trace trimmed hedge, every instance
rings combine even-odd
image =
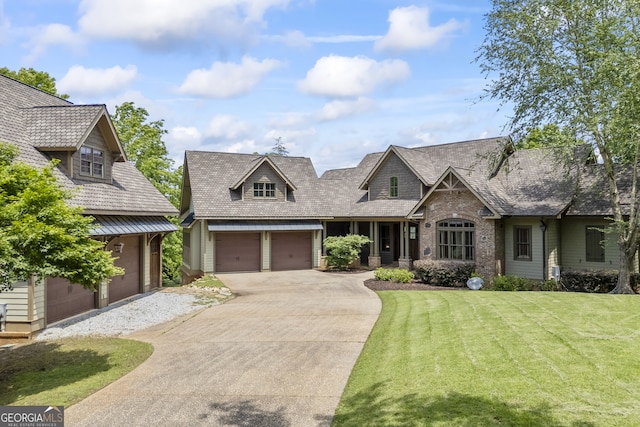
[[[554,291],[558,290],[558,284],[553,280],[542,281],[515,276],[495,276],[492,281],[489,290],[496,291]]]
[[[613,290],[617,283],[618,275],[618,271],[572,271],[568,270],[561,273],[560,283],[565,290],[573,292],[600,293],[607,293]],[[636,273],[632,273],[631,278],[631,287],[637,293],[639,293],[640,278],[640,274]]]
[[[411,282],[414,278],[414,274],[406,269],[387,269],[380,267],[375,270],[374,275],[376,280],[385,281],[390,281],[398,283],[407,283]]]
[[[475,264],[467,262],[445,261],[423,260],[418,260],[414,262],[415,273],[418,279],[427,284],[446,287],[462,287],[466,286],[466,282],[472,275],[475,270]]]

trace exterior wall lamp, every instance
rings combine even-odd
[[[119,242],[115,244],[114,245],[114,249],[116,253],[121,253],[123,252],[124,244],[123,242]]]

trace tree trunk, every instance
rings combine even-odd
[[[620,252],[620,265],[617,285],[609,294],[635,294],[631,286],[631,274],[634,270],[633,266],[635,258],[636,251],[625,248],[623,244],[620,244],[619,254]]]

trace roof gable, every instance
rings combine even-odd
[[[456,191],[465,190],[469,191],[483,204],[490,214],[491,215],[483,215],[484,217],[492,219],[499,219],[501,216],[497,209],[469,182],[464,178],[462,174],[453,167],[449,166],[445,171],[413,209],[408,216],[413,216],[426,202],[435,192],[448,192],[451,194]]]
[[[232,190],[236,190],[242,186],[253,174],[255,172],[264,164],[268,165],[280,178],[291,189],[295,191],[297,188],[293,183],[276,165],[271,159],[269,155],[265,155],[255,161],[249,164],[248,168],[241,177],[235,184],[230,187]]]
[[[380,170],[390,156],[394,154],[401,160],[404,164],[423,184],[428,185],[423,178],[406,159],[401,152],[401,148],[391,145],[378,160],[359,186],[358,189],[363,190],[367,190],[368,186],[370,182]]]
[[[27,125],[27,133],[30,144],[41,151],[77,151],[86,140],[90,133],[97,127],[103,136],[108,148],[117,161],[125,161],[125,154],[109,116],[104,105],[66,105],[64,106],[38,106],[21,110],[25,117]]]

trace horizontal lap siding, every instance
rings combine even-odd
[[[0,303],[7,303],[7,321],[20,322],[24,322],[29,321],[29,312],[28,305],[29,301],[28,296],[28,287],[27,282],[22,281],[13,284],[13,290],[0,293]]]

